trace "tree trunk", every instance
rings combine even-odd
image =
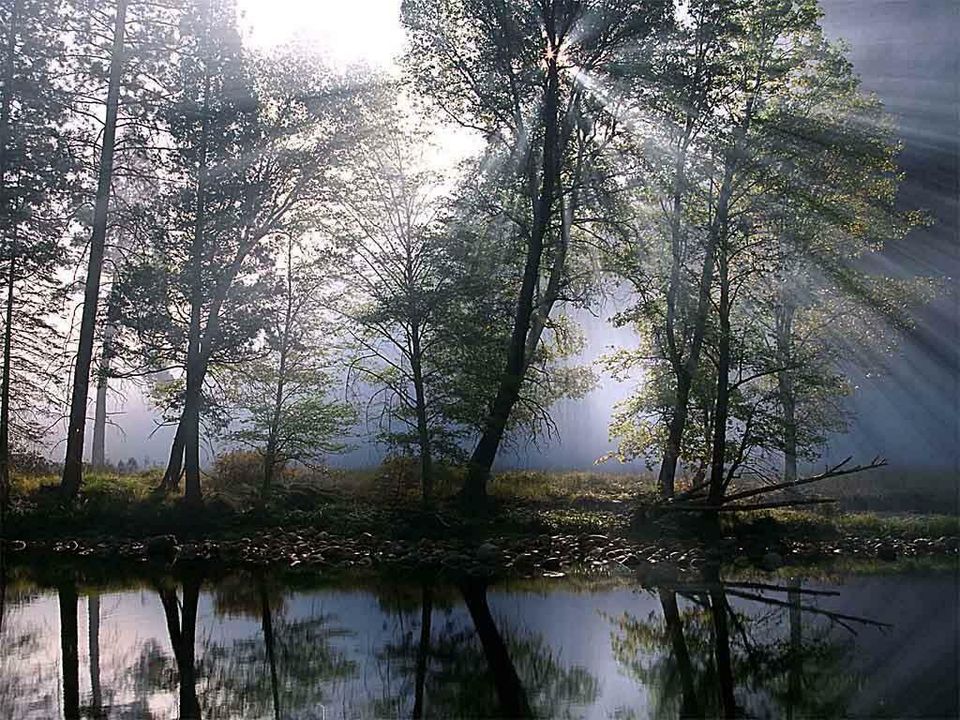
[[[88,634],[89,656],[89,667],[91,687],[91,717],[100,718],[104,716],[102,704],[102,695],[100,665],[100,602],[99,595],[91,594],[87,598],[88,612]]]
[[[559,73],[555,52],[547,60],[547,81],[542,114],[544,129],[541,187],[534,204],[533,222],[528,242],[523,275],[504,370],[481,437],[471,457],[463,493],[466,500],[485,504],[487,482],[512,410],[518,399],[527,363],[525,350],[533,312],[535,295],[539,279],[544,244],[554,203],[559,172],[558,147],[558,117]]]
[[[100,283],[106,238],[107,218],[111,189],[114,150],[124,49],[125,19],[128,0],[117,0],[114,33],[100,166],[83,306],[76,363],[74,371],[66,450],[61,486],[63,497],[69,501],[77,496],[82,479],[84,437],[90,376]]]
[[[422,498],[424,506],[429,506],[433,501],[433,483],[432,456],[429,430],[427,416],[427,407],[422,369],[422,354],[420,342],[419,326],[414,323],[411,334],[411,366],[415,395],[415,408],[420,456],[420,469]]]
[[[273,620],[267,591],[264,579],[260,577],[258,581],[261,604],[261,623],[270,673],[272,694],[275,720],[280,720],[281,714],[278,675],[275,653],[275,643],[273,629]]]
[[[293,239],[289,236],[287,249],[286,296],[286,306],[284,314],[284,321],[281,338],[280,353],[273,412],[264,459],[263,494],[265,499],[269,494],[272,486],[274,472],[277,462],[277,456],[279,437],[282,420],[288,358],[290,347],[293,318],[294,295],[293,266]]]
[[[78,620],[78,597],[75,585],[71,582],[63,582],[58,589],[60,624],[63,701],[63,714],[65,720],[80,720],[79,688]]]
[[[780,405],[782,414],[784,463],[783,482],[796,482],[798,478],[797,461],[797,438],[796,399],[793,372],[789,367],[792,361],[792,339],[795,308],[791,300],[782,295],[781,303],[778,309],[776,326],[778,358],[784,368],[777,374]],[[799,494],[793,490],[794,495]]]
[[[689,405],[690,379],[686,372],[682,371],[677,375],[677,388],[673,412],[668,427],[668,436],[666,445],[659,469],[658,483],[662,499],[668,499],[674,497],[676,471],[682,447],[682,439],[686,424]]]
[[[687,645],[685,639],[675,591],[660,589],[659,595],[665,623],[670,635],[673,654],[681,679],[682,695],[680,717],[694,717],[698,715],[696,695],[692,666]]]
[[[107,410],[107,401],[109,385],[109,374],[111,362],[112,344],[115,329],[114,324],[110,323],[105,326],[101,354],[101,358],[98,376],[95,407],[94,427],[92,443],[91,464],[93,468],[100,469],[106,467],[105,441]]]
[[[463,596],[482,646],[492,676],[503,715],[510,718],[529,718],[533,716],[525,690],[513,664],[506,646],[498,630],[490,612],[486,597],[486,587],[481,581],[468,580],[461,587]]]
[[[210,76],[207,60],[204,53],[199,60],[203,65],[203,85],[201,103],[201,122],[199,142],[196,193],[196,215],[190,257],[192,266],[191,289],[191,305],[186,374],[186,394],[182,422],[184,426],[184,439],[185,499],[188,504],[197,505],[202,502],[200,479],[200,409],[206,365],[202,358],[203,264],[205,249],[204,233],[207,175],[207,149],[208,143]],[[202,54],[206,49],[207,19],[205,17],[202,42]]]
[[[181,421],[183,427],[184,443],[185,501],[191,505],[199,505],[202,501],[200,478],[200,406],[202,390],[202,378],[201,372],[197,365],[197,359],[194,355],[188,362],[186,390],[187,396]]]
[[[432,591],[428,585],[422,585],[422,596],[420,634],[416,662],[414,706],[412,716],[413,720],[418,720],[424,716],[424,693],[427,671],[427,664],[430,651],[430,645],[432,614]]]
[[[10,482],[10,396],[12,353],[12,334],[15,261],[11,258],[9,264],[9,269],[4,317],[2,380],[0,386],[0,533],[4,531],[6,511],[9,502]]]
[[[698,375],[701,352],[712,301],[711,292],[716,266],[718,248],[726,232],[730,198],[732,194],[735,163],[729,159],[725,165],[723,180],[718,194],[716,215],[710,229],[704,251],[704,259],[700,277],[698,299],[687,357],[677,373],[678,384],[668,440],[668,445],[661,464],[659,479],[661,491],[672,490],[689,412],[689,399],[694,380]]]
[[[0,531],[2,531],[10,488],[10,395],[12,328],[16,258],[15,237],[11,237],[4,318],[2,387],[0,385]],[[3,90],[0,100],[0,197],[6,195],[6,179],[9,162],[7,151],[10,138],[10,115],[16,45],[23,0],[15,0],[10,14],[4,59]],[[1,208],[5,215],[12,208]]]
[[[729,270],[725,247],[720,247],[718,262],[720,289],[719,308],[719,325],[717,377],[709,493],[708,497],[710,505],[716,506],[722,503],[725,487],[726,428],[729,412],[729,402],[730,388],[729,383],[730,361],[730,299]]]
[[[175,490],[179,485],[183,469],[184,449],[185,444],[184,435],[184,426],[182,420],[178,421],[176,432],[172,444],[167,466],[162,479],[161,484],[158,490],[168,492]]]

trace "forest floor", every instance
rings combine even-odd
[[[7,547],[17,553],[160,560],[211,560],[221,563],[353,567],[384,565],[452,572],[529,575],[647,568],[659,565],[690,569],[709,561],[773,571],[781,567],[844,563],[956,562],[960,540],[955,482],[946,476],[899,476],[883,472],[817,489],[818,495],[838,498],[838,503],[807,509],[725,514],[722,541],[706,544],[697,518],[655,512],[653,478],[626,474],[516,471],[498,474],[490,484],[491,508],[482,515],[462,513],[454,495],[460,480],[451,472],[438,483],[438,503],[429,513],[421,508],[414,484],[382,471],[352,471],[293,478],[282,485],[264,505],[252,484],[210,482],[203,509],[187,509],[178,498],[156,495],[157,475],[88,475],[80,502],[68,508],[60,505],[54,476],[15,482],[6,524]]]

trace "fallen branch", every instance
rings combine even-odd
[[[725,498],[723,502],[726,503],[772,492],[817,482],[831,478],[843,476],[881,467],[887,465],[887,460],[877,457],[867,465],[859,465],[846,469],[842,468],[852,459],[852,455],[821,474],[790,482],[786,482],[736,493]]]
[[[809,499],[802,499],[778,501],[739,505],[693,505],[683,504],[662,506],[662,510],[673,511],[718,512],[745,511],[795,506],[834,503],[838,502],[838,498],[811,498]]]

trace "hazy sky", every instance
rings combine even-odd
[[[361,63],[380,68],[388,68],[403,46],[404,36],[399,20],[400,0],[238,0],[241,16],[241,28],[251,44],[263,48],[292,42],[314,48],[332,62],[342,66]]]

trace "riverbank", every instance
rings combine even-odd
[[[464,515],[448,491],[430,513],[421,509],[415,495],[400,486],[392,488],[375,474],[334,477],[327,483],[296,484],[282,489],[266,506],[248,494],[216,491],[201,510],[185,508],[177,498],[153,495],[155,476],[93,477],[78,504],[62,508],[49,481],[20,487],[7,518],[7,548],[12,554],[74,556],[107,559],[214,562],[235,565],[326,567],[391,567],[449,573],[528,576],[628,570],[661,566],[696,569],[709,561],[764,570],[837,561],[892,562],[901,559],[956,559],[960,545],[960,522],[955,515],[847,512],[828,506],[816,510],[731,514],[723,518],[723,541],[705,545],[696,518],[655,513],[651,480],[623,475],[512,473],[500,476],[492,483],[493,508],[483,516]]]

